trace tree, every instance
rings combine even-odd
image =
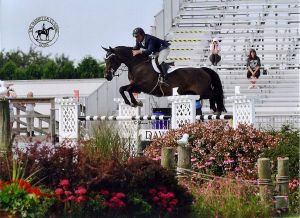
[[[50,60],[43,66],[42,73],[42,79],[53,79],[57,78],[58,74],[58,67],[56,63],[54,61]]]
[[[17,68],[16,64],[13,61],[9,60],[3,65],[3,66],[0,70],[0,80],[11,80],[13,76],[14,75]]]
[[[33,80],[40,79],[41,79],[42,75],[42,67],[36,64],[30,64],[26,69],[26,73],[27,79]]]
[[[77,68],[78,73],[81,79],[82,78],[98,78],[103,77],[103,68],[100,67],[100,65],[94,58],[90,57],[85,57],[79,64]]]

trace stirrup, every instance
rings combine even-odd
[[[159,74],[159,76],[158,80],[161,85],[169,86],[169,84],[165,82],[165,80],[163,76],[161,75],[163,74]]]

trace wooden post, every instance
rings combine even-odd
[[[174,169],[175,167],[174,148],[172,147],[163,147],[161,153],[161,164],[164,168],[169,169]]]
[[[0,150],[3,151],[7,151],[8,147],[9,148],[11,132],[10,131],[10,117],[9,108],[9,104],[8,100],[0,100]]]
[[[189,169],[191,169],[191,147],[179,146],[177,147],[178,157],[178,162],[177,164],[178,168]],[[179,172],[182,170],[178,169]]]
[[[51,141],[54,145],[55,143],[55,136],[56,126],[55,111],[55,100],[53,100],[55,99],[51,100],[50,118],[50,124],[49,122],[50,126]]]
[[[276,180],[277,186],[279,190],[279,196],[275,196],[276,202],[276,209],[279,209],[283,211],[283,212],[287,212],[288,210],[288,194],[289,172],[289,158],[287,157],[283,158],[277,158],[278,163],[277,166],[278,173],[276,176]]]
[[[287,157],[283,158],[277,158],[278,163],[277,168],[278,166],[278,173],[276,177],[277,181],[277,184],[279,188],[279,191],[280,195],[284,196],[288,196],[288,192],[289,174],[289,158]]]
[[[258,174],[259,180],[258,178],[259,192],[261,200],[265,201],[270,199],[270,195],[271,177],[271,168],[270,159],[268,158],[259,158],[258,161]]]

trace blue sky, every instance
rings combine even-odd
[[[101,45],[106,46],[117,46],[119,45],[134,46],[134,39],[131,34],[133,29],[138,26],[143,27],[146,32],[150,32],[150,27],[154,22],[154,17],[162,8],[162,0],[65,0],[0,0],[0,49],[6,51],[20,49],[27,52],[31,45],[33,45],[28,36],[28,28],[31,22],[37,17],[42,16],[46,16],[50,17],[56,21],[59,27],[60,34],[58,40],[51,47],[45,48],[41,48],[37,47],[37,50],[41,50],[44,54],[50,54],[54,55],[63,53],[76,62],[80,61],[84,56],[89,55],[98,59],[104,57],[104,52],[101,48]]]

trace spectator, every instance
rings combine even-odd
[[[221,52],[221,47],[217,38],[216,39],[215,37],[210,45],[210,50],[211,56],[210,54],[209,60],[211,61],[212,65],[217,66],[217,63],[220,62],[221,58],[221,56],[219,54],[220,50]]]
[[[26,112],[27,118],[26,116],[27,126],[27,136],[35,136],[34,133],[34,110],[35,104],[33,103],[27,103],[26,106]],[[32,93],[31,91],[27,93],[27,98],[33,98],[33,91]]]
[[[250,49],[249,54],[247,61],[247,67],[248,71],[247,74],[247,78],[250,79],[251,85],[247,88],[251,89],[256,87],[256,82],[260,75],[260,68],[261,64],[260,59],[257,55],[255,49]]]

